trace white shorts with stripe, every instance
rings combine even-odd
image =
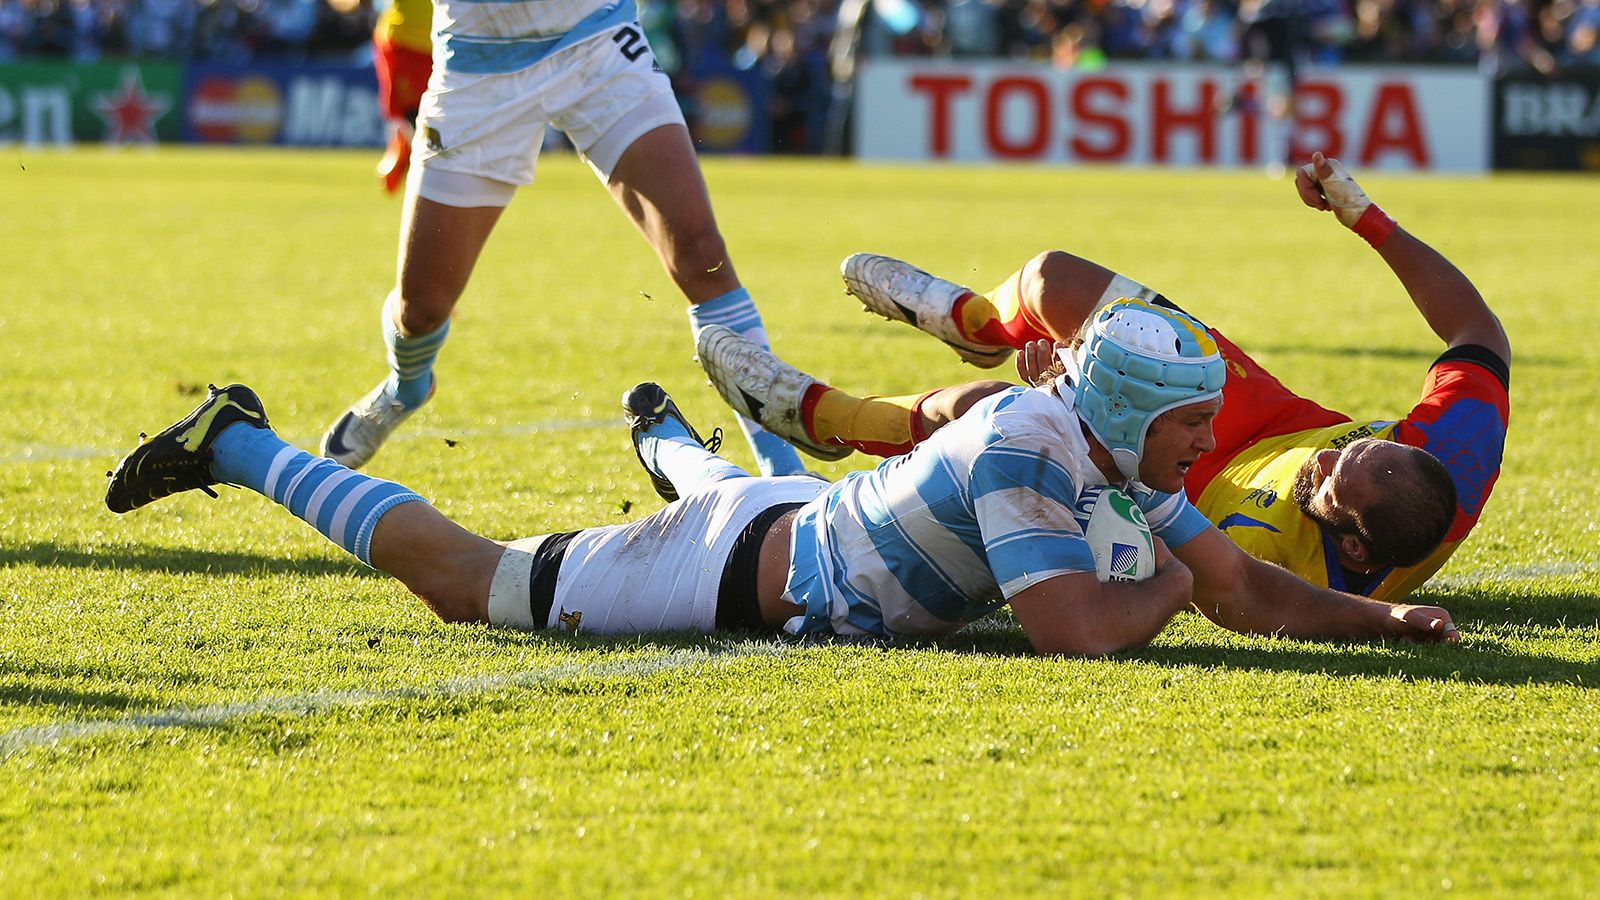
[[[566,630],[610,634],[664,631],[714,631],[719,589],[735,540],[760,513],[779,504],[809,502],[824,492],[830,484],[807,475],[772,478],[740,477],[721,481],[670,504],[649,517],[630,524],[587,529],[573,534],[556,571],[553,596],[540,596],[540,549],[551,536],[543,535],[512,542],[505,551],[490,587],[489,618],[493,624],[525,630],[562,626]]]
[[[516,187],[532,183],[547,124],[561,130],[601,179],[606,181],[628,147],[639,137],[663,125],[685,123],[667,76],[657,67],[640,28],[636,23],[606,31],[556,52],[524,70],[501,74],[466,74],[436,65],[421,104],[413,147],[410,189],[434,202],[461,207],[508,205]]]

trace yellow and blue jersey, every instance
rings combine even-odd
[[[1250,555],[1285,568],[1316,585],[1396,601],[1420,586],[1444,564],[1478,521],[1500,469],[1509,414],[1508,364],[1483,348],[1469,346],[1450,349],[1431,366],[1418,404],[1401,420],[1357,422],[1294,395],[1235,346],[1218,336],[1231,371],[1223,408],[1216,422],[1218,449],[1190,473],[1186,489],[1200,512]],[[1458,510],[1443,544],[1417,566],[1385,569],[1367,576],[1340,568],[1333,539],[1293,502],[1293,482],[1298,469],[1316,453],[1368,437],[1391,440],[1425,449],[1443,463],[1457,488]]]
[[[373,33],[376,40],[423,53],[430,53],[432,45],[432,26],[433,0],[394,0],[380,13]]]

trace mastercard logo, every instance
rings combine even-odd
[[[283,120],[284,108],[282,96],[277,86],[270,80],[255,76],[236,79],[217,76],[202,81],[194,91],[189,106],[189,120],[195,134],[201,141],[228,143],[269,143],[277,136]]]
[[[699,92],[700,114],[698,125],[699,136],[707,146],[713,149],[728,150],[737,147],[749,131],[752,123],[752,112],[749,94],[734,80],[723,78],[712,78],[703,83]]]

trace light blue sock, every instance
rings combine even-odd
[[[406,409],[416,409],[428,399],[433,383],[433,364],[449,332],[450,321],[425,334],[409,337],[402,335],[397,324],[398,291],[391,292],[382,309],[382,329],[391,373],[389,381],[394,394]]]
[[[705,448],[691,436],[687,429],[675,419],[668,418],[644,430],[639,441],[640,452],[650,469],[666,477],[682,497],[714,483],[731,478],[750,477],[749,473]]]
[[[399,504],[425,499],[401,485],[357,473],[327,458],[315,456],[285,443],[273,431],[238,422],[221,432],[213,442],[212,475],[220,481],[249,488],[277,502],[370,567],[370,539],[380,517]]]
[[[688,313],[693,331],[697,333],[708,324],[723,324],[763,348],[771,349],[761,318],[747,289],[740,287],[717,298],[689,306]],[[739,423],[753,451],[763,475],[786,475],[805,474],[806,470],[793,446],[765,430],[758,424],[740,416]]]

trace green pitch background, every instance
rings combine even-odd
[[[1235,636],[1185,614],[1147,649],[1106,660],[1036,659],[1004,617],[938,643],[896,648],[796,647],[722,637],[562,638],[439,625],[409,596],[255,495],[181,496],[119,519],[102,507],[103,474],[136,439],[183,414],[207,382],[250,382],[287,438],[310,447],[331,418],[382,376],[376,309],[391,280],[398,204],[376,194],[364,153],[33,151],[6,149],[0,159],[0,880],[8,894],[392,894],[1249,895],[1590,894],[1600,885],[1600,571],[1599,426],[1600,255],[1593,248],[1600,181],[1582,177],[1362,178],[1373,196],[1474,278],[1514,342],[1512,431],[1502,476],[1478,533],[1419,597],[1451,608],[1463,627],[1461,646],[1340,645]],[[1378,258],[1328,218],[1300,207],[1290,183],[1244,174],[902,168],[838,162],[713,161],[706,171],[733,257],[784,356],[843,387],[886,394],[915,391],[977,374],[928,337],[866,315],[840,292],[836,263],[857,249],[893,253],[986,289],[1039,249],[1064,246],[1151,284],[1224,330],[1297,389],[1357,417],[1392,418],[1409,407],[1438,345]],[[660,380],[700,424],[734,426],[693,362],[682,300],[585,168],[555,155],[508,213],[474,277],[439,366],[440,395],[370,468],[414,487],[467,526],[497,539],[627,519],[659,506],[634,461],[615,401],[636,380]]]

